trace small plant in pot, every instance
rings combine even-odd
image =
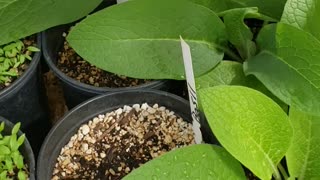
[[[40,146],[42,139],[41,139],[50,127],[50,123],[48,119],[48,112],[45,92],[43,87],[41,70],[39,65],[41,54],[39,51],[41,48],[41,36],[37,33],[55,25],[72,22],[86,15],[102,2],[101,0],[85,1],[70,1],[66,2],[62,0],[54,1],[38,1],[40,0],[30,1],[19,0],[15,1],[0,2],[0,25],[1,29],[0,36],[0,114],[14,123],[21,122],[21,127],[28,137],[31,143],[35,146]],[[17,9],[22,10],[17,12]],[[35,147],[35,152],[38,150]]]
[[[26,139],[25,135],[20,131],[20,122],[14,125],[10,122],[0,117],[0,163],[0,180],[14,179],[25,180],[29,179],[34,180],[35,178],[35,165],[33,153],[30,145]]]
[[[308,179],[319,179],[319,115],[320,110],[319,71],[320,27],[314,24],[320,19],[319,12],[320,7],[317,1],[302,2],[295,0],[286,1],[285,6],[271,1],[255,1],[258,7],[241,7],[231,8],[229,1],[210,2],[178,0],[174,2],[162,1],[133,0],[106,9],[86,19],[75,27],[69,35],[69,41],[78,53],[108,69],[130,77],[181,79],[185,79],[179,35],[190,45],[196,82],[200,97],[200,103],[214,134],[225,149],[206,145],[196,145],[192,147],[186,147],[185,151],[199,152],[190,160],[184,160],[187,155],[181,149],[155,161],[154,166],[163,166],[164,170],[155,168],[151,163],[132,173],[131,177],[139,179],[144,177],[169,178],[178,176],[178,169],[181,177],[188,179],[202,178],[200,171],[206,169],[205,177],[217,177],[226,178],[224,171],[232,171],[235,179],[245,179],[244,174],[239,162],[260,179],[285,179],[289,178]],[[140,53],[145,55],[146,59],[130,61],[141,68],[134,69],[116,60],[101,61],[89,50],[97,47],[112,48],[111,44],[120,46],[127,52],[125,56],[134,57]],[[196,172],[184,173],[183,168],[191,168],[193,163],[202,164]],[[220,159],[224,166],[220,169],[213,163],[209,166],[214,159]],[[272,13],[268,7],[281,10],[280,16]],[[179,153],[177,163],[166,161]],[[261,22],[260,27],[250,27],[254,22]],[[177,169],[168,169],[170,163],[176,165]],[[104,37],[102,41],[90,41],[99,37]],[[285,159],[287,166],[279,162]],[[117,16],[117,21],[108,19]],[[212,159],[204,159],[211,154]],[[148,170],[153,173],[144,174]],[[80,36],[87,38],[79,40]],[[302,12],[299,6],[304,7]]]
[[[187,101],[175,95],[160,91],[150,90],[141,90],[137,91],[127,91],[101,95],[83,103],[72,110],[56,125],[48,135],[42,147],[38,160],[37,177],[44,179],[75,179],[79,178],[92,179],[120,179],[133,170],[146,162],[171,150],[189,145],[194,143],[194,137],[192,127],[190,123],[191,115]],[[49,158],[45,155],[50,154]]]

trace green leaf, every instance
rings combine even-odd
[[[8,156],[5,158],[5,169],[9,171],[9,172],[13,170],[14,166],[13,168],[13,163],[11,158]]]
[[[209,87],[212,87],[220,85],[244,85],[248,84],[248,79],[245,75],[243,71],[242,64],[238,62],[230,61],[222,61],[222,62],[218,64],[215,68],[206,74],[199,77],[195,79],[196,81],[196,87],[197,89],[201,89]]]
[[[1,122],[0,127],[0,134],[4,129],[5,123],[3,122]]]
[[[14,151],[18,150],[17,135],[16,134],[12,134],[10,137],[10,148],[13,152]]]
[[[310,115],[294,109],[290,107],[290,112],[289,116],[293,127],[293,142],[288,151],[286,155],[286,158],[290,175],[296,177],[300,180],[306,179],[320,179],[320,116],[316,116]]]
[[[233,44],[238,51],[242,59],[246,59],[251,57],[251,56],[255,55],[256,51],[256,46],[254,42],[252,41],[253,39],[253,34],[249,28],[244,22],[244,20],[248,14],[254,14],[259,17],[258,9],[256,8],[237,8],[231,10],[223,16],[224,21],[229,41]]]
[[[124,177],[124,180],[128,180],[153,179],[161,180],[174,179],[212,179],[213,176],[216,179],[232,179],[237,180],[246,179],[244,172],[239,162],[238,162],[226,151],[222,147],[206,144],[201,144],[197,145],[193,145],[171,151],[155,159],[148,162],[137,169],[133,170],[131,173]]]
[[[3,144],[4,145],[8,145],[10,140],[10,136],[4,136],[2,140]]]
[[[264,27],[261,31],[258,37],[257,42],[260,47],[261,51],[258,55],[247,61],[244,65],[245,73],[254,75],[274,94],[285,103],[295,108],[315,115],[320,113],[320,61],[320,42],[310,34],[287,24],[279,23],[276,25],[269,25]]]
[[[185,79],[181,47],[179,35],[191,46],[195,76],[200,76],[211,69],[221,61],[223,57],[223,52],[218,49],[225,45],[226,39],[225,29],[224,25],[218,16],[212,11],[207,8],[189,2],[185,0],[163,0],[159,1],[155,0],[140,0],[136,1],[131,1],[114,6],[98,12],[82,21],[73,28],[67,38],[68,41],[77,53],[92,64],[107,71],[131,77],[145,79]]]
[[[7,180],[7,171],[2,171],[0,174],[0,180]]]
[[[21,124],[19,121],[17,124],[15,124],[12,130],[11,134],[17,134],[20,128]]]
[[[0,155],[6,155],[10,154],[10,150],[7,146],[3,145],[0,145]]]
[[[18,138],[17,143],[18,147],[19,147],[24,143],[25,139],[25,134],[22,135]]]
[[[222,85],[239,85],[249,87],[257,90],[263,93],[274,100],[276,102],[282,107],[285,112],[289,111],[288,110],[288,106],[271,93],[264,85],[253,76],[245,76],[242,64],[237,62],[231,61],[222,61],[218,66],[213,69],[213,70],[206,74],[197,78],[196,79],[196,87],[198,90],[200,89],[217,86]]]
[[[277,104],[268,97],[257,91],[246,87],[238,86],[218,86],[216,87],[203,89],[199,91],[200,98],[204,112],[209,123],[210,127],[219,141],[226,150],[248,168],[257,176],[262,179],[271,179],[272,173],[279,178],[279,173],[277,169],[277,165],[284,156],[291,143],[292,134],[292,130],[287,116]]]
[[[192,2],[200,5],[210,9],[216,13],[222,12],[223,11],[228,10],[228,7],[225,0],[196,0],[188,0]]]
[[[319,40],[320,40],[320,24],[315,22],[318,22],[320,18],[320,1],[318,0],[288,0],[285,6],[284,12],[282,18],[281,17],[281,22],[289,24],[310,33]]]
[[[27,178],[27,176],[25,172],[21,170],[18,172],[18,180],[26,180]]]
[[[22,0],[12,0],[8,1],[5,1],[5,3],[0,2],[0,25],[1,29],[0,34],[0,45],[8,43],[16,40],[39,32],[51,27],[61,24],[69,23],[74,21],[86,15],[94,9],[98,4],[102,2],[101,0],[66,0]]]
[[[27,50],[31,51],[32,52],[39,52],[41,50],[36,47],[30,46],[26,48],[28,49]]]
[[[23,156],[19,153],[17,154],[13,157],[14,164],[18,167],[16,168],[20,169],[24,168]]]
[[[284,7],[287,0],[225,0],[227,5],[229,9],[237,8],[252,7],[258,7],[260,13],[261,13],[267,16],[271,17],[275,19],[280,19],[283,12]]]

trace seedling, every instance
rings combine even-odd
[[[25,135],[23,134],[19,138],[17,134],[20,128],[21,124],[19,123],[18,123],[14,126],[12,130],[11,135],[3,135],[2,132],[4,130],[5,124],[3,121],[0,125],[0,180],[17,179],[22,180],[26,180],[28,176],[28,167],[25,165],[23,156],[22,155],[19,150],[19,147],[23,144],[25,140]]]
[[[0,47],[0,84],[5,84],[6,86],[11,83],[14,77],[18,77],[19,75],[19,67],[24,64],[26,60],[30,61],[32,60],[31,55],[33,52],[37,52],[41,50],[33,46],[25,46],[23,42],[19,40],[17,41]]]

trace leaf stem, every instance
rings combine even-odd
[[[273,174],[274,179],[277,180],[282,180],[282,176],[281,176],[279,171],[278,168],[275,168]]]
[[[236,54],[231,50],[225,47],[221,47],[221,50],[225,51],[223,52],[225,53],[234,60],[238,61],[239,62],[243,62],[243,60]]]
[[[289,177],[285,169],[284,168],[280,162],[278,165],[278,170],[279,168],[280,172],[284,178],[285,180],[289,178]]]

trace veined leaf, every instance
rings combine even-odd
[[[257,39],[257,42],[260,47],[261,51],[258,55],[247,61],[244,65],[246,74],[253,74],[274,94],[280,99],[287,104],[302,111],[314,114],[320,114],[320,41],[310,34],[292,26],[283,23],[279,23],[276,25],[269,25],[264,27],[261,31]]]
[[[94,9],[98,5],[103,1],[101,0],[89,0],[91,1],[83,0],[17,0],[2,0],[0,3],[0,25],[1,29],[0,34],[0,45],[5,44],[30,35],[44,30],[51,27],[61,24],[72,22],[86,15]]]
[[[281,17],[281,22],[289,24],[310,33],[319,40],[320,40],[320,24],[318,23],[320,18],[320,1],[318,0],[288,0],[285,6],[284,12],[282,18]]]
[[[220,64],[208,73],[197,78],[196,79],[196,87],[198,90],[200,89],[217,86],[222,85],[239,85],[249,87],[259,91],[271,98],[281,106],[286,113],[288,110],[288,106],[271,93],[257,78],[252,75],[248,76],[245,75],[243,71],[243,65],[240,63],[232,61],[222,61]]]
[[[137,169],[134,170],[123,179],[126,180],[130,180],[153,179],[161,180],[176,179],[219,179],[223,180],[225,179],[242,180],[246,179],[244,172],[239,162],[236,161],[227,151],[220,147],[214,145],[204,144],[198,145],[193,145],[171,151],[155,159],[148,162]]]
[[[251,57],[251,56],[255,55],[256,51],[256,46],[254,42],[252,41],[253,39],[253,34],[249,28],[244,22],[244,20],[249,13],[250,15],[254,14],[259,17],[258,9],[256,8],[237,8],[235,9],[229,10],[223,17],[229,41],[233,44],[238,51],[242,59],[246,59]]]
[[[71,46],[76,50],[78,54],[91,63],[102,69],[118,74],[125,75],[131,77],[145,79],[185,79],[183,62],[179,35],[191,46],[193,61],[194,72],[196,76],[201,75],[213,68],[223,57],[223,52],[217,49],[225,45],[226,40],[225,27],[219,17],[212,11],[206,8],[184,0],[135,0],[113,6],[101,11],[87,18],[73,28],[67,38]]]
[[[320,116],[309,115],[300,111],[291,108],[289,115],[291,122],[293,126],[293,142],[288,151],[286,155],[286,158],[290,175],[299,179],[300,180],[316,179],[320,179]]]
[[[199,91],[200,99],[207,119],[212,130],[219,141],[226,150],[248,168],[257,176],[262,179],[271,179],[272,173],[279,177],[277,166],[280,161],[284,156],[290,146],[292,135],[292,130],[286,113],[272,100],[258,91],[246,87],[238,86],[218,86],[216,87],[203,89]]]
[[[222,62],[218,64],[215,68],[206,74],[203,75],[195,79],[196,81],[196,87],[197,89],[201,89],[221,85],[244,85],[248,84],[248,77],[246,77],[243,71],[242,64],[238,62],[230,61],[222,61]]]

